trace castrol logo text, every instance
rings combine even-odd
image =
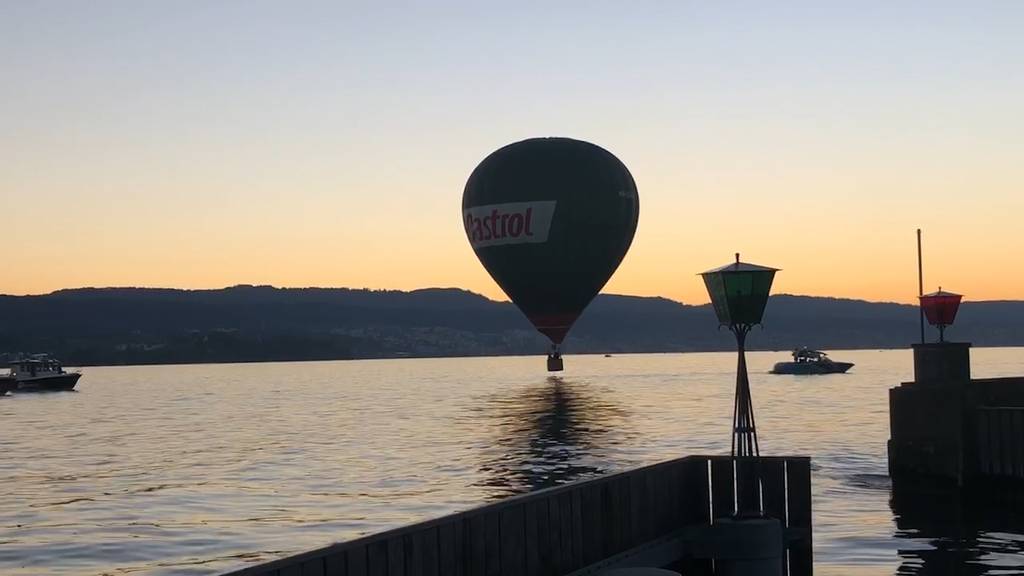
[[[473,249],[500,245],[533,243],[542,243],[547,241],[551,223],[556,207],[556,201],[539,201],[533,202],[508,203],[473,207],[463,211],[465,229]]]

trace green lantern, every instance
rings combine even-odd
[[[751,326],[760,324],[769,295],[774,276],[778,269],[740,262],[738,252],[735,262],[700,274],[704,281],[720,324],[725,326],[744,325]]]

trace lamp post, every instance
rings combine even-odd
[[[735,336],[738,349],[738,362],[735,397],[731,454],[734,460],[759,457],[759,450],[745,357],[745,339],[751,328],[761,323],[775,273],[778,269],[741,262],[737,252],[735,262],[701,274],[710,297],[720,326],[726,326]],[[757,493],[759,481],[756,472],[752,482],[743,487],[739,472],[737,490],[749,490],[753,494]],[[738,510],[739,515],[757,515],[757,510]],[[740,498],[740,502],[753,503],[757,498]]]
[[[919,296],[920,305],[929,323],[939,329],[939,342],[944,342],[944,329],[953,323],[962,299],[962,295],[943,291],[940,287],[937,292]]]

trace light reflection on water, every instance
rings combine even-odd
[[[526,386],[515,394],[498,393],[487,399],[484,412],[495,432],[493,445],[483,452],[481,471],[487,475],[481,485],[491,488],[495,498],[549,487],[588,477],[617,468],[616,449],[637,438],[630,430],[627,410],[605,400],[600,386],[577,383],[569,378],[554,375],[539,383]]]
[[[568,356],[563,376],[548,378],[541,357],[98,368],[87,368],[77,392],[0,398],[0,569],[0,574],[209,574],[461,509],[503,496],[687,454],[728,452],[735,363],[733,354]],[[891,509],[885,455],[888,426],[887,388],[911,377],[910,351],[832,353],[833,357],[858,363],[848,375],[789,377],[764,374],[781,354],[753,353],[749,359],[762,451],[767,454],[810,454],[813,458],[816,570],[818,574],[1023,574],[1024,524],[1011,515],[925,516],[901,510],[898,527]],[[1024,375],[1021,349],[972,350],[976,376]]]

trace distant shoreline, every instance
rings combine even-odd
[[[220,362],[188,361],[169,363],[124,364],[84,364],[69,366],[75,368],[136,367],[159,366],[187,366],[212,365],[291,363],[339,362],[362,361],[427,360],[471,359],[484,358],[543,358],[545,352],[541,351],[536,354],[476,355],[446,356],[411,356],[305,359],[289,360],[285,359],[221,361]],[[662,355],[718,354],[735,353],[735,350],[716,350],[685,351],[677,352],[628,352],[612,353],[590,352],[576,353],[568,352],[563,355],[568,358],[582,356],[609,356]],[[827,349],[830,354],[840,354],[844,352],[912,350],[909,345],[903,347]],[[788,354],[791,350],[748,349],[747,352]],[[974,349],[1024,348],[1024,345],[1003,345],[1001,346],[973,346]]]
[[[365,359],[502,357],[543,355],[550,346],[512,303],[495,301],[464,290],[443,288],[407,292],[339,289],[279,289],[271,287],[241,286],[220,290],[118,289],[67,290],[39,297],[0,297],[0,362],[19,353],[49,353],[69,366],[129,366],[322,361]],[[733,351],[735,343],[728,331],[720,330],[711,305],[688,305],[663,298],[600,294],[575,323],[563,349],[570,354],[677,353]],[[762,327],[750,334],[748,349],[782,352],[805,346],[825,350],[903,349],[920,338],[918,307],[909,305],[781,294],[770,298]],[[965,302],[946,336],[982,347],[1024,346],[1024,302],[993,302]],[[938,336],[929,328],[929,339]]]

